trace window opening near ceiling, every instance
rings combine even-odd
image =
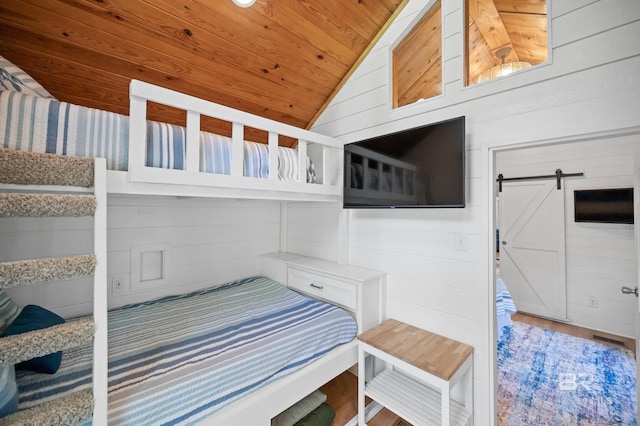
[[[548,57],[547,0],[466,0],[467,36],[467,81],[469,85],[499,77],[546,62]]]
[[[425,99],[437,96],[442,94],[442,35],[441,2],[437,0],[422,17],[414,27],[400,43],[394,48],[392,56],[393,91],[393,107],[398,108]]]

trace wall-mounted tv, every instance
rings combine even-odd
[[[633,224],[634,222],[633,188],[617,188],[613,189],[574,190],[574,218],[576,222],[614,223]]]
[[[465,208],[465,116],[346,144],[344,148],[344,191],[343,204],[345,208]]]

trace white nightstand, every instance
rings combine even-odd
[[[340,264],[319,259],[287,253],[274,253],[261,256],[260,270],[263,275],[285,284],[292,289],[318,299],[323,300],[341,307],[352,314],[358,323],[358,334],[377,325],[386,318],[386,273],[380,271]]]

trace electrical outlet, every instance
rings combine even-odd
[[[111,293],[123,293],[128,292],[129,288],[129,283],[125,275],[120,275],[111,277]]]
[[[597,299],[593,297],[591,297],[588,299],[589,307],[593,308],[597,308],[598,302],[597,304]]]
[[[464,252],[468,251],[468,238],[466,234],[460,233],[456,233],[454,239],[455,237],[455,250],[458,251],[464,251]]]

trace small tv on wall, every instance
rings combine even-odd
[[[461,116],[444,121],[426,125],[347,144],[344,147],[344,186],[343,207],[349,208],[465,208],[465,117]]]
[[[576,222],[613,223],[634,224],[634,216],[633,188],[616,188],[614,189],[606,189],[574,190],[574,218]]]

